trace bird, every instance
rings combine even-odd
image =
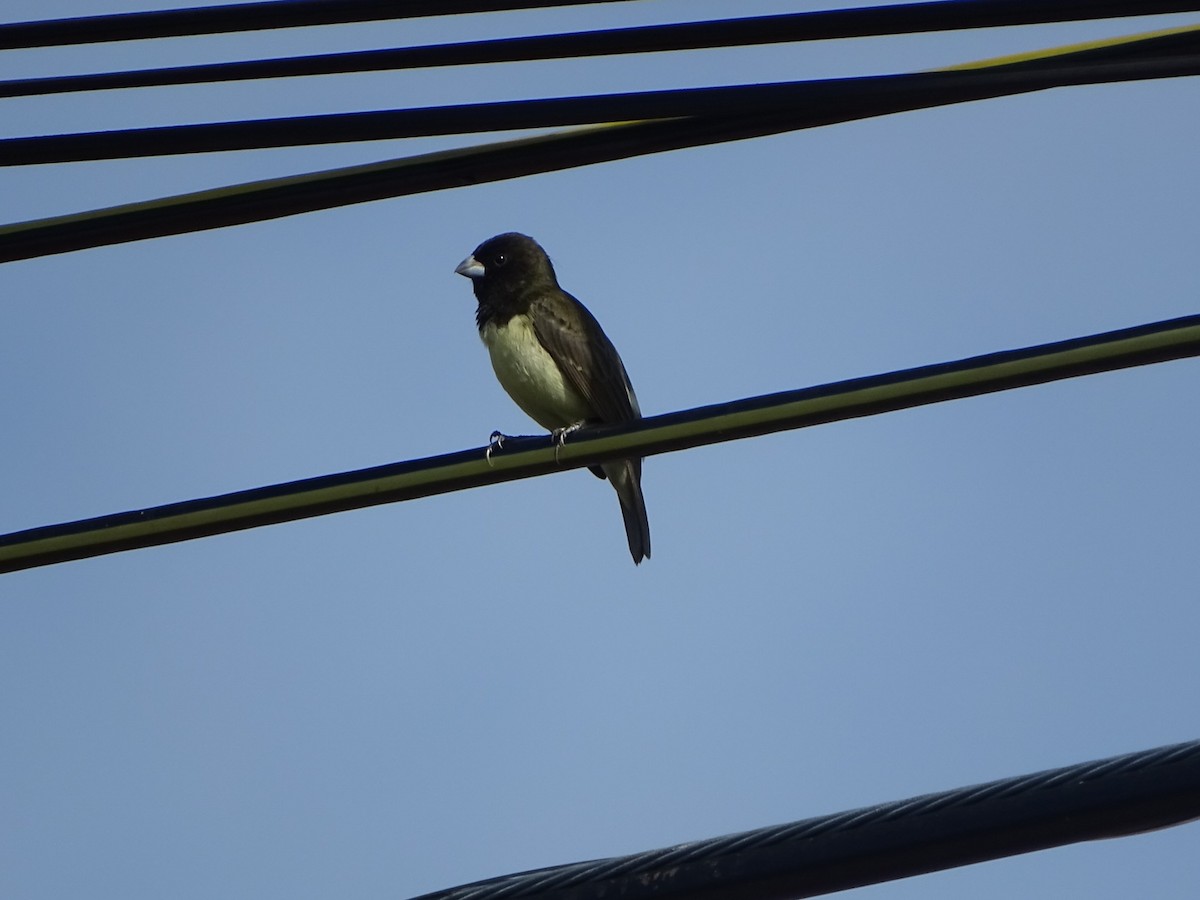
[[[515,403],[561,443],[569,433],[584,425],[625,423],[641,418],[638,400],[619,354],[597,320],[580,301],[560,287],[551,260],[537,240],[512,231],[483,241],[454,271],[470,279],[477,302],[476,323],[498,381]],[[629,550],[636,566],[651,555],[649,526],[641,484],[642,459],[632,457],[589,467],[597,477],[608,480],[618,494]]]

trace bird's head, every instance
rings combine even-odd
[[[480,302],[487,302],[499,298],[514,298],[520,296],[528,287],[557,283],[552,264],[542,247],[530,237],[514,232],[496,236],[479,245],[472,254],[459,264],[455,272],[472,280],[475,295]]]

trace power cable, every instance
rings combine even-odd
[[[1144,40],[1142,57],[1107,63],[1064,57],[1025,65],[820,80],[496,102],[434,107],[171,126],[0,140],[0,166],[30,165],[284,147],[543,128],[637,120],[734,116],[745,121],[804,112],[800,122],[828,122],[1066,86],[1200,75],[1200,29]]]
[[[1082,841],[1119,837],[1181,824],[1200,817],[1200,740],[997,781],[630,855],[528,871],[424,895],[419,900],[676,900],[795,900]]]
[[[524,176],[660,152],[766,135],[941,104],[994,97],[1034,89],[1032,85],[1126,76],[1158,77],[1195,71],[1198,55],[1156,57],[1175,40],[1194,40],[1200,26],[1165,35],[1135,36],[1078,48],[1060,48],[1010,59],[973,63],[959,68],[996,75],[994,79],[947,81],[923,98],[902,83],[907,76],[886,76],[872,85],[882,93],[864,92],[861,80],[847,78],[822,89],[818,81],[802,90],[831,90],[822,104],[763,115],[700,116],[600,126],[240,185],[0,227],[0,262],[246,223],[353,204]],[[888,87],[887,78],[900,78],[900,88]]]
[[[164,38],[425,17],[583,5],[604,2],[630,2],[626,0],[268,0],[260,2],[11,23],[0,25],[0,50]]]
[[[628,425],[584,428],[559,449],[549,437],[513,438],[487,461],[483,448],[236,492],[229,494],[0,535],[0,573],[159,545],[546,474],[631,456],[640,457],[822,424],[1114,370],[1200,355],[1200,315],[1079,338],[650,417]]]
[[[657,25],[457,43],[114,72],[0,81],[0,98],[73,92],[410,69],[717,48],[1069,21],[1200,10],[1200,2],[1159,2],[1155,0],[1131,0],[1125,3],[997,3],[959,2],[924,3]]]

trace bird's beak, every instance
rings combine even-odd
[[[475,259],[473,255],[463,260],[455,269],[455,273],[473,279],[482,278],[485,273],[485,269],[483,265]]]

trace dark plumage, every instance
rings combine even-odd
[[[619,423],[641,418],[637,399],[619,355],[593,316],[577,299],[560,288],[551,262],[538,242],[522,234],[507,233],[487,240],[456,268],[456,272],[470,278],[478,304],[475,320],[499,381],[516,403],[538,423],[555,434],[580,424]],[[618,494],[631,553],[635,563],[650,557],[649,527],[641,487],[641,459],[626,459],[591,468],[598,477],[609,479]]]

